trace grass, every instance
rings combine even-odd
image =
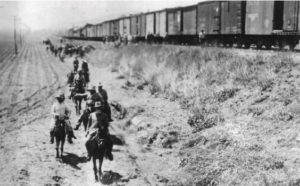
[[[118,48],[102,46],[90,55],[90,62],[109,66],[113,72],[119,72],[121,77],[127,79],[135,79],[136,86],[145,85],[151,94],[161,94],[173,101],[177,100],[183,108],[190,110],[191,115],[187,123],[194,129],[194,133],[184,139],[180,152],[181,163],[179,164],[180,168],[191,174],[194,180],[189,180],[185,183],[170,182],[171,185],[278,185],[298,184],[300,176],[295,167],[289,162],[297,161],[297,157],[291,156],[290,159],[286,158],[287,149],[293,147],[294,142],[286,142],[281,147],[277,144],[286,136],[291,136],[291,132],[300,130],[295,122],[299,120],[300,106],[297,96],[297,84],[295,79],[300,75],[300,71],[291,53],[283,52],[276,52],[268,54],[259,52],[237,51],[232,49],[206,48],[183,46],[132,45]],[[291,172],[287,176],[286,169]]]

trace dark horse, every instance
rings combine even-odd
[[[54,135],[56,142],[56,158],[62,157],[66,134],[67,134],[66,129],[66,124],[64,120],[58,120],[56,123],[54,130]],[[60,155],[59,152],[59,146],[61,147],[60,150]]]
[[[96,182],[97,181],[99,181],[99,176],[101,181],[102,177],[102,165],[104,157],[106,152],[107,146],[107,140],[105,136],[105,130],[101,129],[99,129],[95,136],[91,138],[93,139],[87,144],[86,145],[89,150],[89,152],[91,153],[93,164],[93,168]],[[99,161],[99,169],[97,173],[97,170],[97,158]]]

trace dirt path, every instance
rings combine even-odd
[[[84,145],[86,139],[82,128],[75,134],[78,138],[73,145],[66,144],[64,158],[60,160],[55,159],[55,152],[54,145],[49,145],[49,127],[50,119],[49,110],[54,100],[52,95],[61,89],[68,93],[65,86],[66,76],[72,65],[72,58],[63,63],[45,51],[45,47],[39,44],[30,44],[21,51],[19,56],[8,55],[1,65],[2,74],[1,79],[1,101],[0,154],[0,185],[100,185],[94,182],[92,163],[85,161],[86,153]],[[160,131],[159,127],[167,128],[171,122],[173,127],[181,127],[186,120],[185,114],[176,103],[149,95],[146,91],[141,91],[131,88],[127,89],[121,88],[125,83],[125,79],[118,79],[118,74],[111,73],[109,69],[90,66],[92,83],[96,84],[100,81],[104,84],[104,88],[108,91],[110,100],[116,100],[129,109],[129,116],[123,120],[115,120],[111,125],[111,134],[115,136],[118,144],[113,147],[114,161],[110,162],[106,159],[103,165],[104,175],[103,183],[115,185],[163,185],[167,183],[169,178],[178,173],[179,159],[173,149],[156,146],[150,146],[140,141],[147,140],[151,132]],[[140,108],[144,111],[134,118],[130,126],[125,127],[131,115]],[[67,99],[68,104],[72,107],[72,121],[73,127],[79,117],[75,115],[74,105]],[[182,131],[183,135],[190,130],[183,126]]]

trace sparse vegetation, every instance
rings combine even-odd
[[[190,116],[184,127],[191,127],[193,132],[186,137],[182,137],[179,129],[176,138],[166,132],[157,132],[142,139],[144,143],[154,144],[160,139],[166,139],[161,143],[163,148],[171,148],[177,143],[181,143],[179,167],[189,173],[194,180],[178,183],[178,181],[169,179],[168,185],[250,185],[285,185],[299,183],[297,171],[290,162],[296,161],[297,157],[291,156],[288,161],[284,152],[288,147],[295,147],[295,137],[291,140],[284,140],[295,128],[294,123],[299,116],[300,104],[297,97],[295,77],[299,77],[298,67],[290,53],[282,52],[276,52],[269,54],[262,54],[257,51],[247,54],[247,50],[238,54],[236,50],[228,49],[191,47],[187,46],[167,46],[135,45],[117,48],[112,48],[99,50],[91,55],[102,56],[94,63],[104,63],[112,69],[117,69],[121,76],[128,80],[136,79],[130,84],[141,90],[146,90],[155,95],[160,94],[172,101],[178,101],[182,108],[190,110]],[[286,177],[277,175],[285,175],[286,169],[292,172]]]

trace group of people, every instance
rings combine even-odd
[[[113,160],[112,150],[113,144],[110,138],[109,131],[109,122],[112,122],[111,113],[110,107],[108,101],[108,96],[106,91],[103,87],[101,83],[99,83],[96,91],[96,86],[89,84],[89,77],[87,61],[82,60],[81,70],[78,71],[79,63],[77,56],[73,62],[73,70],[68,75],[68,84],[72,87],[71,92],[69,98],[73,96],[78,96],[83,97],[86,101],[86,107],[83,112],[79,118],[76,126],[73,130],[78,130],[82,122],[83,123],[87,123],[86,137],[87,137],[86,145],[88,156],[89,161],[91,157],[91,148],[90,148],[92,141],[96,139],[98,133],[101,132],[101,136],[105,136],[106,144],[106,151],[105,155],[109,160]],[[51,112],[53,116],[53,124],[50,131],[50,143],[54,143],[54,134],[55,126],[62,122],[66,123],[65,124],[69,143],[72,143],[72,138],[76,138],[73,131],[70,120],[69,120],[71,112],[69,108],[64,101],[65,101],[65,97],[63,93],[56,96],[57,101],[53,104]]]

